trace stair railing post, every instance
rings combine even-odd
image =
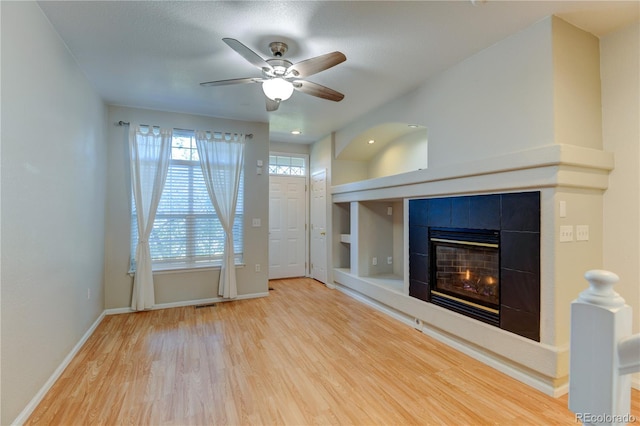
[[[584,274],[591,287],[582,292],[571,305],[570,369],[569,376],[569,409],[576,414],[576,421],[586,424],[615,425],[623,425],[632,421],[630,411],[630,397],[631,379],[630,374],[620,374],[621,367],[618,352],[618,343],[632,334],[632,310],[620,295],[613,290],[613,285],[620,280],[617,275],[611,272],[602,270],[590,270]]]

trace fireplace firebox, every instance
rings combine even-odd
[[[500,235],[499,231],[455,228],[429,228],[430,254],[430,280],[429,291],[431,303],[438,305],[487,323],[498,326],[500,322],[500,257],[499,245]]]

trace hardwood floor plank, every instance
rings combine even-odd
[[[266,298],[226,302],[203,308],[186,307],[106,317],[29,418],[27,425],[244,425],[403,424],[445,425],[524,424],[576,424],[574,414],[567,409],[567,397],[551,398],[337,291],[333,291],[310,279],[272,280],[270,296]],[[640,392],[633,391],[632,414],[640,419]]]

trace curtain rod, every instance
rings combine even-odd
[[[116,124],[120,126],[129,126],[131,122],[126,122],[121,120],[116,123]],[[173,128],[176,130],[193,132],[194,131],[193,129],[189,129]],[[252,139],[254,135],[250,133],[245,135],[245,138]],[[148,127],[152,127],[152,126],[144,124],[140,124],[140,126]],[[227,133],[229,132],[224,132]]]

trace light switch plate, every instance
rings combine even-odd
[[[576,228],[576,241],[588,241],[589,239],[589,226],[587,225],[577,225]]]
[[[565,226],[560,226],[560,236],[559,238],[560,242],[572,242],[573,240],[573,226],[571,225],[563,225]]]

